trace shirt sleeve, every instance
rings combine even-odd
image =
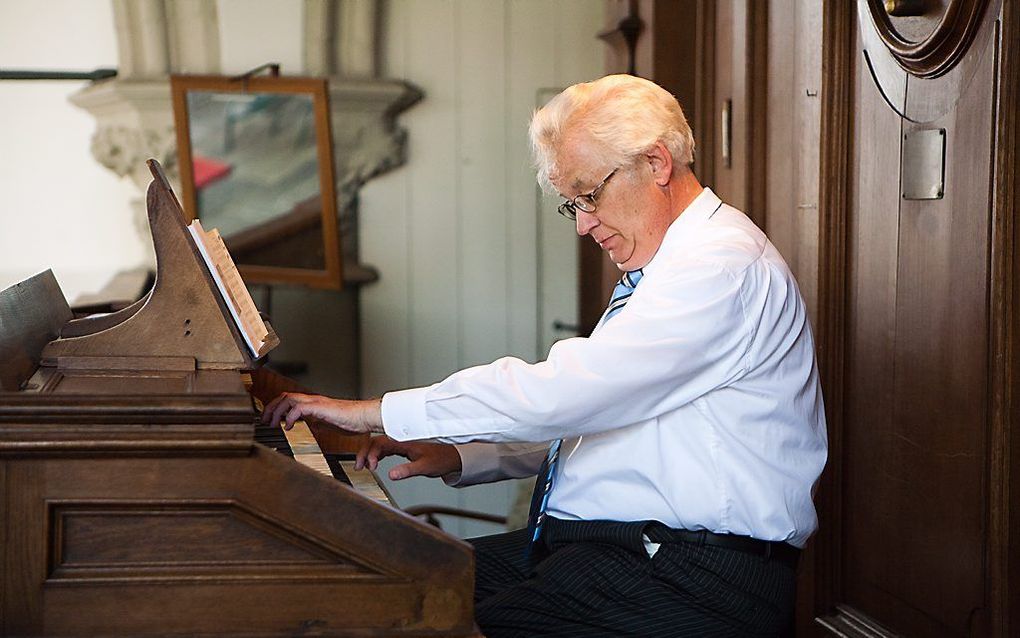
[[[560,340],[552,347],[546,360],[533,364],[511,357],[459,371],[436,385],[386,394],[381,405],[386,433],[396,440],[435,439],[445,443],[490,442],[541,442],[596,433],[637,423],[673,410],[714,389],[732,382],[745,373],[752,330],[745,304],[748,268],[735,273],[718,263],[689,261],[680,268],[646,274],[625,308],[590,337]]]
[[[470,443],[456,446],[462,462],[462,471],[443,476],[446,484],[455,487],[462,487],[508,479],[523,478],[536,475],[548,451],[549,441],[539,443],[509,443],[503,444],[481,443]]]

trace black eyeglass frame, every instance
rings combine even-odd
[[[563,201],[557,208],[557,212],[561,215],[572,221],[576,221],[578,210],[591,214],[595,212],[597,208],[596,201],[601,191],[612,177],[620,170],[619,167],[614,169],[594,188],[590,192],[578,195],[571,199]]]

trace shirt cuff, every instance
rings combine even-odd
[[[498,472],[500,465],[500,458],[498,446],[492,444],[478,443],[471,443],[454,446],[461,458],[461,471],[449,474],[442,478],[447,485],[454,487],[464,487],[493,481],[499,479],[494,477]]]
[[[381,408],[384,431],[391,438],[398,441],[403,441],[430,438],[430,434],[426,431],[427,425],[425,406],[425,400],[426,394],[430,388],[424,387],[391,392],[383,395]]]
[[[463,446],[454,446],[461,459],[461,470],[449,473],[441,477],[446,485],[452,487],[463,487],[471,484],[464,482],[463,483],[465,455],[461,448]]]

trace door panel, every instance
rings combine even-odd
[[[859,2],[852,86],[849,187],[846,248],[845,353],[838,454],[832,461],[839,481],[824,510],[839,513],[833,538],[838,564],[828,571],[837,582],[827,584],[836,612],[822,619],[830,628],[854,636],[853,623],[862,623],[878,635],[943,636],[983,636],[991,589],[986,558],[990,524],[989,370],[991,225],[997,59],[996,8],[988,3],[948,2],[939,8],[954,38],[969,27],[952,21],[980,16],[969,37],[957,42],[955,63],[912,67],[889,42],[878,3]],[[920,159],[906,150],[905,135],[944,130],[943,195],[934,199],[908,199],[904,177],[919,170]]]

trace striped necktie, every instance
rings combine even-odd
[[[529,540],[528,552],[530,556],[532,546],[540,538],[559,454],[563,439],[558,439],[551,444],[538,473],[538,477],[532,497],[528,520]],[[635,271],[626,272],[616,285],[602,323],[604,323],[620,312],[627,302],[643,276],[643,270],[639,269]]]
[[[639,269],[635,271],[626,272],[614,288],[614,290],[604,318],[603,323],[620,312],[626,304],[634,290],[643,276],[643,270]]]

